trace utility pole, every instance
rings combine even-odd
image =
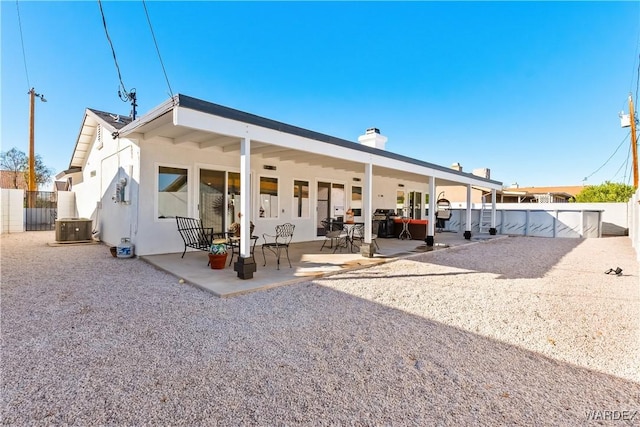
[[[634,112],[633,98],[629,94],[629,111],[630,115],[631,137],[631,147],[633,163],[634,188],[637,189],[638,187],[638,160],[637,145],[636,124]]]
[[[37,94],[33,87],[29,92],[30,97],[30,114],[29,137],[29,169],[28,190],[32,192],[37,190],[36,186],[35,167],[34,129],[35,113],[35,98],[38,97],[43,102],[47,102],[43,94]]]
[[[29,91],[30,99],[30,115],[29,138],[29,172],[28,187],[29,195],[27,205],[30,208],[34,208],[36,204],[36,194],[37,188],[36,188],[35,165],[34,131],[35,111],[35,98],[38,97],[42,102],[46,102],[46,100],[42,94],[37,94],[33,88]]]
[[[35,94],[34,87],[29,91],[30,99],[30,110],[29,141],[29,170],[28,189],[30,192],[35,190],[35,175],[34,136]]]

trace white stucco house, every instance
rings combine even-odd
[[[276,225],[288,222],[295,224],[294,242],[324,239],[319,222],[328,217],[341,217],[351,207],[357,220],[365,222],[365,242],[371,242],[371,218],[375,209],[393,209],[405,216],[427,220],[426,244],[433,244],[435,199],[426,195],[435,194],[435,185],[465,185],[470,198],[472,185],[482,187],[492,192],[495,219],[495,192],[502,189],[501,182],[385,151],[386,138],[376,129],[370,129],[355,142],[345,140],[183,95],[178,94],[136,120],[91,109],[86,110],[69,168],[56,178],[68,180],[76,198],[77,216],[92,218],[101,240],[115,246],[123,236],[130,238],[138,255],[182,252],[184,245],[176,229],[175,215],[201,218],[205,226],[224,232],[231,222],[240,221],[243,229],[248,229],[249,221],[255,223],[255,235],[272,232]],[[249,239],[242,237],[241,248],[242,259],[249,253]],[[363,251],[373,250],[364,244]],[[464,236],[470,238],[470,228]]]

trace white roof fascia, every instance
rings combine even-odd
[[[95,132],[94,127],[87,124],[87,120],[90,118],[94,120],[111,132],[116,129],[113,125],[107,122],[101,117],[90,110],[92,109],[87,108],[80,128],[69,166],[69,170],[75,167],[83,167],[90,147],[92,145]],[[83,141],[85,136],[89,137],[89,141]],[[84,154],[80,154],[80,150],[84,152]],[[80,149],[84,147],[84,151]]]
[[[475,185],[498,190],[502,190],[502,184],[481,179],[471,174],[465,174],[454,171],[445,171],[415,164],[381,155],[364,151],[362,147],[355,142],[353,148],[325,143],[321,141],[222,117],[184,107],[176,106],[173,111],[173,121],[174,125],[241,138],[247,138],[283,147],[320,155],[351,160],[364,164],[369,162],[373,165],[410,173],[458,182],[462,184]],[[368,147],[368,151],[381,151]]]
[[[141,127],[150,122],[163,115],[175,107],[178,103],[178,95],[175,95],[152,110],[120,129],[119,134],[120,137],[124,137],[131,134],[136,132],[137,128]]]

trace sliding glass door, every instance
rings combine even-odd
[[[204,227],[212,227],[215,232],[223,232],[225,229],[224,217],[225,205],[226,172],[200,169],[199,194],[199,201],[198,210]]]
[[[340,221],[344,220],[345,210],[345,188],[344,184],[325,182],[317,182],[317,236],[323,236],[325,232],[324,228],[321,223],[321,221],[327,218],[332,218]]]
[[[230,224],[237,221],[237,216],[240,212],[240,174],[236,172],[230,172],[202,169],[200,170],[199,191],[199,200],[198,211],[204,227],[209,227],[213,228],[214,232],[221,232],[226,231]]]

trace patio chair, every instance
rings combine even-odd
[[[364,224],[356,224],[353,229],[352,233],[351,240],[353,246],[360,247],[364,241],[365,233],[364,228]],[[378,235],[372,232],[371,239],[371,244],[372,242],[379,251],[379,247],[376,240]],[[360,242],[358,243],[355,242]]]
[[[328,240],[330,244],[330,249],[334,249],[334,253],[339,248],[347,246],[348,233],[344,230],[344,226],[341,224],[333,222],[328,218],[326,218],[320,222],[324,228],[325,232],[325,239],[321,248],[321,251],[325,246]]]
[[[262,246],[262,250],[264,261],[263,266],[266,266],[266,262],[265,249],[267,249],[273,253],[276,257],[277,264],[277,268],[279,271],[280,257],[283,249],[285,251],[290,268],[292,267],[289,256],[288,249],[290,243],[293,237],[295,225],[288,223],[275,226],[275,235],[263,234],[264,242]]]

